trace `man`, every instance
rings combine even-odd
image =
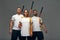
[[[35,40],[37,36],[37,39],[39,40],[43,40],[44,39],[42,30],[41,29],[42,27],[47,34],[47,30],[44,24],[45,23],[43,23],[41,18],[37,16],[37,12],[38,14],[37,10],[33,10],[33,14],[34,16],[32,18],[33,25],[32,23],[33,27],[33,31],[32,40]]]
[[[17,37],[19,37],[19,40],[21,40],[21,31],[19,27],[18,28],[19,20],[22,20],[20,19],[24,17],[23,16],[21,13],[21,8],[18,7],[17,10],[17,14],[13,15],[10,21],[9,33],[11,34],[11,40],[17,40]]]
[[[29,18],[29,14],[28,10],[24,10],[24,18],[21,19],[19,24],[19,28],[21,28],[21,32],[22,40],[26,40],[27,37],[27,40],[31,40],[32,32],[32,24],[30,16]]]

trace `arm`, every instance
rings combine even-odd
[[[29,15],[30,17],[33,12],[32,9],[34,5],[34,1],[32,1],[31,7],[29,13]]]
[[[12,32],[13,20],[10,20],[9,32],[10,34]]]
[[[45,24],[43,22],[42,27],[44,30],[46,34],[48,30],[47,29]]]
[[[42,28],[44,29],[45,33],[47,33],[47,29],[46,26],[42,21],[42,19],[40,19],[40,23]]]
[[[30,18],[30,36],[32,36],[32,20]]]
[[[22,24],[23,23],[19,22],[18,27],[21,28]]]
[[[29,17],[31,17],[31,15],[33,12],[33,10],[31,8],[29,12]]]
[[[14,20],[15,19],[13,15],[12,17],[9,24],[9,33],[12,33],[12,29]]]

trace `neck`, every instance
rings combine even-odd
[[[38,16],[33,15],[36,17]]]
[[[20,13],[22,12],[17,12],[18,15],[22,14]]]
[[[18,15],[20,15],[19,13]]]
[[[29,16],[24,16],[27,17]]]

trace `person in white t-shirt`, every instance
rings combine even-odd
[[[36,36],[38,40],[43,40],[44,38],[42,30],[42,27],[46,33],[47,31],[47,30],[43,22],[42,23],[42,18],[38,17],[37,14],[38,13],[37,10],[33,10],[33,15],[32,19],[33,25],[32,23],[33,29],[33,31],[32,40],[36,40]]]
[[[25,9],[24,12],[24,18],[21,19],[19,23],[19,28],[21,28],[21,32],[22,40],[26,40],[27,37],[27,40],[31,40],[32,32],[32,24],[30,16],[29,18],[29,13],[27,9]]]
[[[13,15],[10,21],[9,33],[11,34],[11,40],[17,40],[17,37],[19,37],[19,40],[21,40],[21,29],[18,27],[19,21],[20,20],[24,17],[21,13],[21,8],[18,7],[17,10],[17,14]]]

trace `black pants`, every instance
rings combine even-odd
[[[25,39],[29,40],[32,40],[32,37],[28,36],[22,36],[22,40],[27,40]]]
[[[19,40],[21,40],[21,31],[19,30],[12,30],[11,40],[17,40],[17,37],[19,37]]]
[[[36,40],[36,36],[38,40],[44,40],[43,34],[44,33],[39,31],[37,32],[33,32],[32,40]]]

